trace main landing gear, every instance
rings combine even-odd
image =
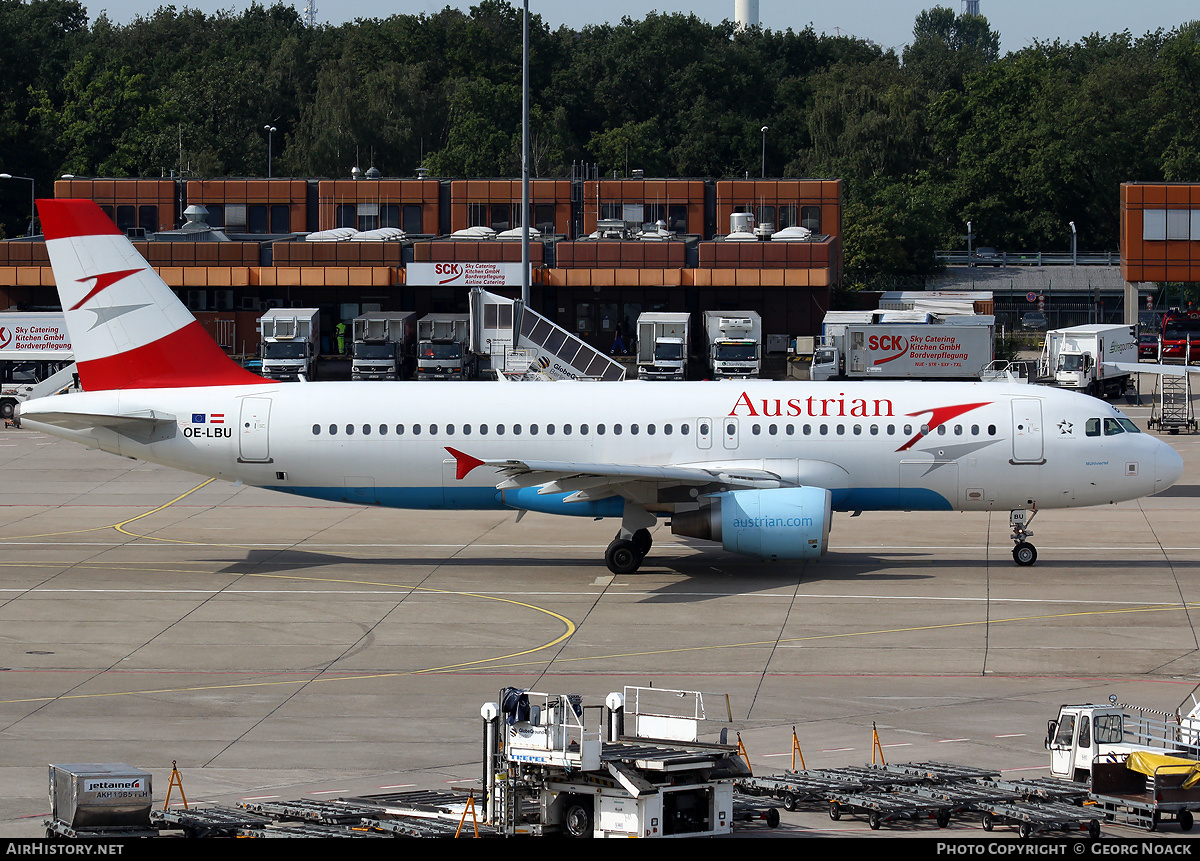
[[[636,572],[652,545],[652,539],[648,529],[637,529],[629,538],[623,538],[620,532],[607,548],[605,555],[605,562],[610,571],[615,574],[628,574]]]
[[[1011,537],[1015,544],[1012,552],[1014,560],[1019,566],[1032,566],[1037,560],[1037,551],[1033,544],[1026,539],[1034,534],[1028,528],[1037,513],[1036,506],[1030,510],[1018,509],[1010,511],[1010,527],[1013,531]]]
[[[652,538],[648,528],[656,524],[656,516],[638,506],[626,501],[624,508],[621,528],[606,550],[605,557],[606,565],[613,574],[630,574],[637,571],[652,545]]]

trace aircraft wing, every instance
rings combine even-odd
[[[480,459],[447,446],[446,450],[457,460],[456,478],[460,480],[476,468],[482,466],[499,470],[504,477],[496,486],[501,490],[540,486],[539,494],[573,492],[584,498],[596,498],[600,496],[622,495],[621,486],[646,482],[671,485],[702,486],[717,484],[743,488],[779,487],[782,483],[781,476],[768,470],[715,465],[712,469],[696,466],[644,465],[504,459]]]

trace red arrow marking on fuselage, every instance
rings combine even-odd
[[[76,280],[81,283],[94,278],[96,283],[90,291],[77,303],[68,310],[77,310],[84,304],[105,289],[120,280],[143,270],[138,268],[99,274]]]
[[[906,414],[910,417],[930,413],[931,418],[925,429],[895,451],[904,451],[909,449],[917,442],[939,426],[964,413],[982,406],[989,405],[991,402],[984,402],[964,405],[955,405],[928,409]]]

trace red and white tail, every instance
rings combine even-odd
[[[44,200],[37,201],[52,268],[84,391],[136,388],[188,387],[261,383],[263,379],[243,369],[226,355],[98,205],[90,200]]]

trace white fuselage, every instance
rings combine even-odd
[[[1182,473],[1182,461],[1173,448],[1140,432],[1103,400],[1043,387],[997,383],[823,383],[748,381],[653,383],[344,382],[264,383],[260,385],[115,390],[53,397],[23,404],[22,420],[27,426],[115,453],[219,478],[315,497],[406,508],[524,508],[590,516],[620,516],[620,502],[568,502],[563,494],[538,495],[533,487],[500,493],[496,468],[478,468],[459,481],[448,446],[478,458],[645,465],[737,465],[776,473],[782,485],[812,485],[830,489],[833,510],[998,510],[1086,506],[1137,498],[1165,489]],[[666,491],[649,486],[646,508],[663,514],[696,501]],[[154,430],[88,424],[86,415],[155,417]],[[68,426],[38,422],[38,412],[83,416]]]

